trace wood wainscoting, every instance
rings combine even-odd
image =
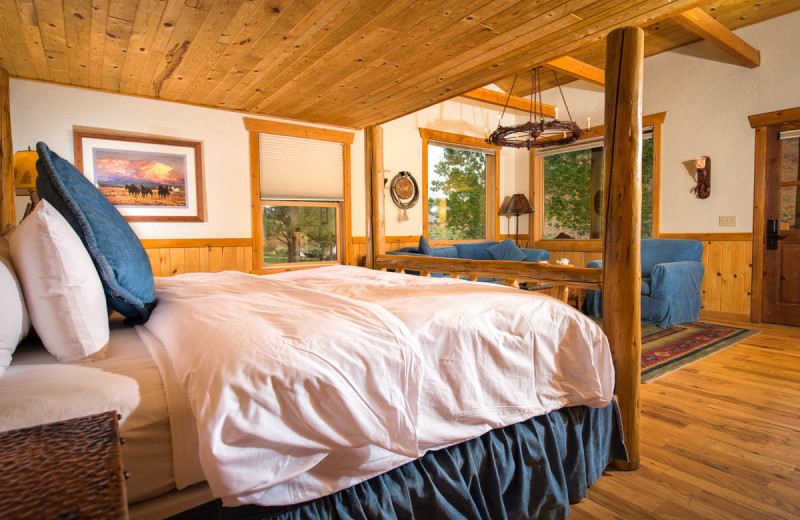
[[[704,245],[703,262],[705,269],[702,287],[702,303],[701,318],[728,319],[750,321],[751,288],[752,274],[752,233],[662,233],[659,238],[672,239],[692,239],[702,241]],[[562,258],[568,258],[573,266],[586,266],[590,261],[602,259],[602,244],[596,240],[541,240],[536,242],[535,247],[550,251],[551,261]]]
[[[175,239],[159,240],[147,239],[141,240],[152,266],[154,276],[166,277],[189,272],[216,272],[228,270],[241,271],[247,273],[252,272],[252,238],[227,239]]]

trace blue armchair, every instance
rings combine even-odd
[[[642,322],[664,328],[683,323],[698,321],[701,304],[701,285],[704,273],[702,261],[703,243],[695,240],[653,239],[646,239],[641,242],[642,281],[641,286],[641,314]],[[602,291],[587,291],[583,311],[590,316],[597,317],[602,316]],[[586,267],[602,267],[602,261],[592,261]]]

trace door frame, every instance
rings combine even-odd
[[[800,107],[749,116],[750,125],[755,131],[754,182],[752,274],[751,287],[751,323],[762,323],[762,305],[763,273],[765,249],[766,223],[765,217],[768,137],[770,127],[800,122]]]

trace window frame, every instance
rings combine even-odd
[[[422,205],[423,235],[428,240],[429,234],[428,213],[429,209],[428,198],[428,147],[431,141],[438,143],[451,144],[455,148],[462,146],[490,150],[494,150],[494,175],[486,174],[486,212],[485,219],[486,237],[481,239],[463,240],[438,240],[428,241],[434,246],[440,246],[458,243],[492,241],[498,236],[500,223],[500,216],[498,212],[499,200],[500,159],[501,147],[488,144],[480,138],[425,128],[420,127],[419,131],[422,139],[422,187],[421,191]]]
[[[262,240],[259,260],[261,263],[264,269],[307,267],[315,267],[320,266],[335,265],[343,263],[342,259],[343,249],[343,238],[341,232],[337,232],[336,241],[337,261],[295,262],[275,263],[263,264],[263,208],[266,206],[285,206],[308,207],[317,207],[334,208],[336,221],[340,225],[336,226],[341,230],[341,218],[343,202],[335,201],[328,202],[316,201],[290,200],[268,199],[260,199],[260,204],[259,211],[261,216],[260,220],[262,228],[261,235]]]
[[[544,201],[544,158],[537,155],[535,149],[530,149],[530,196],[534,206],[537,210],[532,216],[533,222],[529,228],[533,231],[533,247],[554,251],[602,251],[603,238],[595,239],[543,239]],[[662,139],[662,126],[666,117],[666,112],[661,112],[642,117],[642,128],[652,127],[653,151],[653,173],[652,238],[660,238],[661,143]],[[585,131],[581,140],[595,138],[604,135],[605,125],[599,125]]]
[[[343,131],[295,124],[250,118],[245,117],[244,121],[246,129],[249,133],[250,163],[253,274],[264,274],[301,269],[316,268],[321,266],[351,263],[352,255],[351,178],[351,157],[350,148],[354,139],[354,133]],[[342,202],[313,200],[305,201],[289,201],[273,199],[261,200],[260,189],[259,133],[336,142],[343,144],[343,188],[344,198]],[[337,262],[313,262],[270,264],[263,264],[263,243],[262,208],[264,203],[271,205],[292,205],[309,207],[336,204],[338,224],[337,235]]]

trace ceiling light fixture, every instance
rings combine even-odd
[[[485,141],[490,144],[503,147],[526,148],[530,149],[539,147],[569,144],[581,138],[583,130],[572,120],[571,115],[555,71],[552,71],[570,121],[558,121],[557,116],[557,110],[554,119],[546,121],[542,109],[542,103],[540,73],[541,66],[531,70],[531,107],[529,111],[529,121],[523,124],[511,126],[503,126],[502,121],[517,80],[516,75],[509,91],[507,100],[498,122],[498,127]]]

